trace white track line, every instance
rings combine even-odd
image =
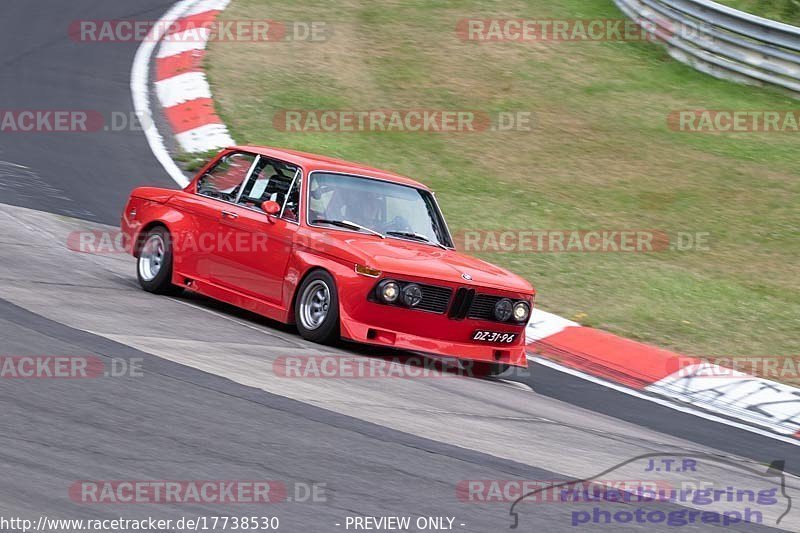
[[[640,399],[652,402],[657,404],[683,413],[688,414],[743,430],[796,446],[800,446],[800,440],[792,437],[786,437],[752,426],[740,423],[683,405],[672,402],[668,400],[647,395],[626,387],[612,383],[596,377],[540,357],[529,357],[528,360],[547,367],[579,378]]]
[[[136,53],[132,67],[130,84],[134,107],[137,116],[143,126],[143,130],[151,150],[158,161],[174,181],[183,189],[190,182],[170,156],[163,139],[154,122],[149,100],[149,72],[153,53],[164,33],[168,21],[175,20],[198,0],[181,0],[175,4],[158,22],[141,44]]]

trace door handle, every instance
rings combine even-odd
[[[238,214],[233,212],[227,211],[222,211],[221,213],[223,218],[233,219],[237,219],[238,218]]]

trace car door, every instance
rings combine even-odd
[[[301,175],[300,169],[294,165],[261,156],[238,198],[236,205],[227,207],[221,214],[220,225],[229,238],[226,246],[221,247],[218,259],[224,267],[225,279],[221,281],[228,287],[249,296],[282,306],[284,280],[291,253],[294,236],[299,227],[298,221]],[[282,208],[277,215],[271,216],[262,210],[261,205],[268,200],[275,201]]]
[[[219,226],[222,212],[234,206],[246,179],[253,170],[258,158],[255,154],[244,152],[230,152],[220,157],[198,180],[196,186],[196,193],[185,192],[174,196],[170,203],[184,214],[190,222],[182,233],[173,236],[175,255],[175,272],[190,278],[218,284],[226,277],[224,264],[220,263],[217,251],[223,243],[224,234],[228,230]]]

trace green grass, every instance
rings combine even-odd
[[[417,178],[435,189],[452,229],[642,229],[710,232],[710,250],[645,254],[481,254],[483,258],[526,276],[537,288],[539,307],[616,333],[694,355],[797,355],[800,308],[800,177],[797,170],[800,133],[693,134],[670,131],[665,120],[670,111],[684,109],[798,109],[800,103],[774,90],[737,85],[706,76],[672,60],[661,47],[650,43],[578,42],[498,43],[463,42],[455,34],[456,21],[463,18],[622,18],[610,0],[410,1],[386,4],[355,0],[340,2],[305,1],[292,4],[265,0],[235,0],[222,16],[233,21],[246,18],[324,21],[334,27],[333,37],[324,43],[212,43],[206,61],[219,111],[238,142],[289,147],[367,163]],[[273,128],[273,115],[283,109],[426,109],[530,110],[537,114],[533,132],[461,134],[413,133],[286,133]]]
[[[800,26],[800,0],[716,0],[718,2],[743,11],[767,18],[795,25]]]
[[[173,157],[177,162],[182,164],[183,169],[189,172],[197,172],[216,156],[220,152],[217,150],[211,150],[206,152],[189,153],[183,152],[177,154]]]

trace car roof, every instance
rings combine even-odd
[[[231,149],[245,151],[281,160],[301,166],[309,172],[316,171],[329,171],[377,178],[422,189],[429,190],[427,186],[410,178],[397,174],[361,164],[304,152],[286,149],[261,146],[246,146],[233,146]]]

